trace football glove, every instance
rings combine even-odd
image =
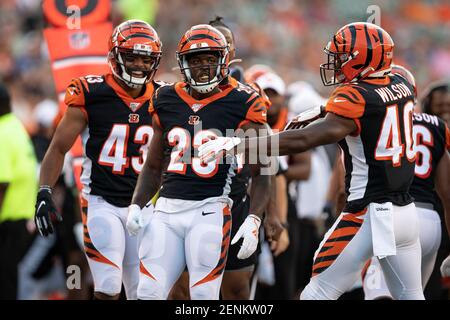
[[[42,236],[47,237],[49,234],[54,233],[54,229],[53,222],[57,221],[60,222],[62,221],[62,217],[57,211],[54,203],[52,197],[52,189],[48,186],[41,186],[38,192],[37,196],[37,200],[35,206],[35,215],[34,220],[39,232]]]
[[[305,126],[323,116],[325,112],[325,107],[323,106],[319,106],[307,110],[294,117],[286,126],[283,130],[290,130],[299,129],[305,127]]]
[[[154,207],[151,201],[145,207],[141,209],[137,204],[133,204],[128,207],[128,213],[126,227],[131,237],[132,236],[136,236],[142,228],[143,228],[148,224],[153,213]]]
[[[238,242],[240,238],[243,238],[243,242],[237,256],[240,259],[245,259],[249,257],[256,251],[259,239],[259,228],[261,223],[261,219],[256,215],[250,214],[245,220],[238,230],[231,242],[231,246],[232,245]]]
[[[217,159],[227,152],[233,149],[233,148],[241,143],[241,139],[237,137],[215,137],[210,139],[204,143],[198,148],[200,160],[204,163],[208,163],[213,161]]]

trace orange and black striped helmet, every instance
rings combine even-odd
[[[414,92],[414,97],[415,103],[417,100],[417,90],[415,78],[411,72],[406,68],[403,66],[395,64],[392,64],[391,67],[391,73],[400,75],[404,78],[413,86]]]
[[[109,46],[108,62],[114,75],[123,81],[129,86],[134,88],[139,87],[152,80],[158,68],[162,52],[162,44],[156,31],[147,22],[140,20],[127,20],[116,27],[110,37]],[[132,60],[135,55],[141,55],[145,59],[150,60],[151,66],[140,70],[134,70],[126,67],[125,60]]]
[[[228,76],[229,72],[229,46],[223,34],[218,30],[210,25],[200,24],[192,27],[183,35],[179,42],[176,54],[179,66],[186,82],[194,89],[198,92],[203,93],[211,92],[222,80]],[[186,58],[194,54],[205,53],[212,53],[218,54],[218,62],[216,66],[210,65],[211,68],[216,67],[216,70],[213,76],[207,81],[203,82],[197,81],[193,78],[191,69]]]
[[[334,35],[324,50],[328,57],[328,63],[320,64],[322,82],[326,86],[353,81],[357,81],[367,77],[385,77],[390,71],[393,55],[394,42],[388,33],[380,27],[374,24],[363,22],[355,22],[347,25],[338,30]]]

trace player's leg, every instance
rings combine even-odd
[[[365,300],[393,300],[392,296],[387,286],[383,271],[379,262],[376,257],[372,257],[367,263],[363,270],[362,275],[362,280]]]
[[[421,278],[421,251],[419,237],[419,222],[414,203],[405,206],[393,206],[394,225],[396,246],[397,251],[395,256],[388,256],[383,259],[379,259],[389,290],[395,300],[424,300]]]
[[[195,210],[190,226],[187,232],[185,245],[186,255],[186,260],[189,272],[190,288],[190,295],[192,300],[204,300],[208,299],[215,300],[219,299],[221,282],[226,262],[230,239],[231,225],[231,213],[229,209],[225,204],[218,202],[213,202],[205,205]]]
[[[250,296],[250,289],[251,279],[257,260],[259,249],[247,259],[238,259],[237,256],[239,250],[242,243],[242,239],[235,244],[229,246],[228,256],[222,281],[221,290],[222,298],[225,300],[248,300]],[[248,197],[244,195],[244,198],[235,200],[231,212],[232,218],[231,239],[232,239],[241,225],[249,214],[249,210],[250,202]]]
[[[301,294],[300,299],[305,300],[333,300],[337,299],[353,285],[358,278],[365,263],[373,254],[371,235],[371,226],[365,209],[361,212],[357,213],[342,213],[338,218],[332,227],[325,235],[318,249],[315,254],[312,276],[310,281]]]
[[[179,278],[173,286],[168,296],[168,300],[190,300],[189,285],[189,275],[188,270],[184,271],[183,272]]]
[[[140,242],[139,247],[140,270],[138,290],[137,291],[138,299],[153,300],[167,299],[170,290],[183,271],[186,264],[185,261],[184,236],[183,223],[186,219],[186,213],[169,214],[159,211],[155,211],[153,216],[148,225],[144,228]]]
[[[441,220],[438,213],[433,210],[418,207],[416,208],[420,223],[419,235],[422,253],[422,286],[425,287],[432,274],[441,240]]]
[[[83,220],[84,226],[84,240],[85,252],[87,256],[89,265],[94,282],[94,297],[97,299],[118,299],[121,290],[122,280],[122,264],[125,248],[125,232],[117,208],[109,204],[100,197],[91,195],[88,200],[87,215]]]
[[[127,208],[124,208],[125,213],[122,217],[122,223],[124,224],[125,234],[125,252],[122,267],[123,265],[123,283],[125,291],[126,296],[128,300],[137,300],[137,291],[139,280],[139,265],[138,246],[139,238],[136,236],[130,236],[126,230],[126,220]],[[123,220],[125,217],[125,221]]]
[[[238,270],[226,270],[223,276],[221,290],[223,300],[248,300],[250,297],[250,286],[254,268],[254,265]]]

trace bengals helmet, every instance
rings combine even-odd
[[[392,64],[391,67],[391,73],[396,74],[398,74],[404,78],[413,86],[414,92],[414,102],[418,101],[417,100],[417,90],[415,78],[411,72],[403,66],[395,64]]]
[[[256,79],[263,75],[267,73],[275,73],[272,68],[266,65],[260,64],[255,64],[248,68],[244,73],[244,79],[246,83],[251,83],[256,81]]]
[[[139,20],[127,20],[116,27],[113,32],[109,42],[109,47],[108,62],[113,74],[132,88],[138,88],[153,79],[158,67],[162,53],[162,44],[155,30],[146,22]],[[153,61],[151,67],[147,70],[133,70],[126,67],[125,60],[135,55],[140,55],[146,57],[152,57]],[[133,72],[139,72],[140,76],[133,76]]]
[[[336,32],[328,43],[324,50],[328,57],[328,62],[320,65],[321,76],[323,84],[327,86],[354,81],[358,81],[367,77],[382,77],[386,75],[390,72],[393,55],[394,42],[388,33],[380,27],[374,24],[362,22],[357,22],[346,25]]]
[[[215,28],[209,25],[201,24],[192,27],[183,35],[179,42],[176,55],[179,66],[186,82],[195,90],[200,93],[207,93],[212,91],[222,80],[228,76],[229,72],[229,46],[223,34]],[[187,58],[189,55],[197,53],[203,53],[205,52],[212,52],[218,54],[218,62],[215,73],[213,78],[205,82],[199,82],[194,80],[192,76],[192,70],[188,63]]]

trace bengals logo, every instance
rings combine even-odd
[[[137,114],[131,113],[133,114],[129,114],[129,123],[139,123],[139,114]]]
[[[200,117],[197,115],[191,115],[189,118],[188,124],[189,123],[191,125],[195,125],[199,124],[200,120]]]

